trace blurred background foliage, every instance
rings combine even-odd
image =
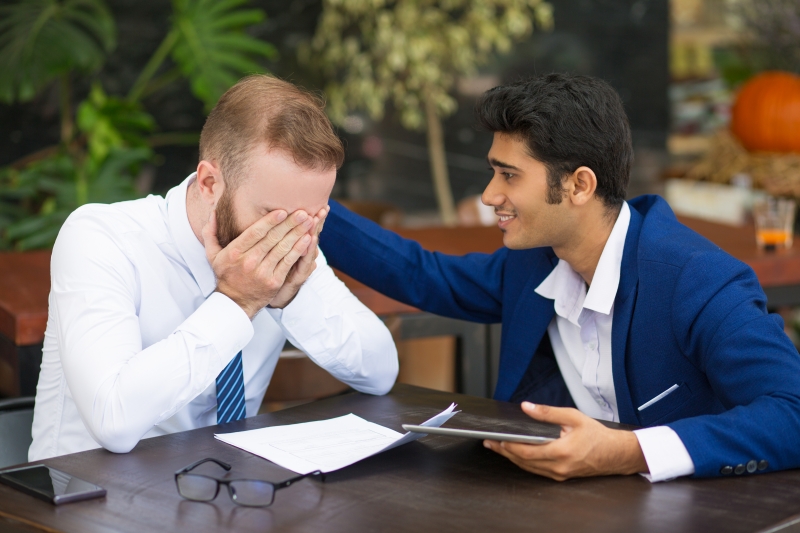
[[[75,80],[95,77],[116,44],[116,24],[103,0],[23,0],[0,7],[0,69],[5,73],[0,79],[0,101],[7,103],[26,102],[57,83],[61,122],[60,144],[37,151],[0,170],[0,249],[25,249],[51,246],[64,220],[74,209],[88,202],[113,202],[139,197],[134,180],[143,164],[154,161],[153,145],[169,143],[196,143],[199,135],[161,131],[142,99],[181,79],[188,79],[192,93],[209,111],[222,93],[244,74],[265,71],[261,61],[276,54],[273,46],[248,34],[245,29],[265,19],[263,10],[245,8],[246,0],[174,0],[168,31],[126,95],[108,95],[99,81],[95,81],[86,99],[74,103],[71,89]]]
[[[730,15],[736,18],[748,37],[719,52],[718,60],[722,74],[730,86],[737,86],[757,73],[767,70],[781,70],[800,73],[800,0],[743,0],[729,6]]]
[[[552,28],[552,6],[541,0],[324,0],[322,14],[313,39],[299,50],[301,61],[323,73],[327,79],[325,90],[329,104],[328,111],[333,120],[341,125],[352,112],[365,111],[374,120],[382,119],[388,104],[392,104],[405,128],[426,130],[434,188],[441,217],[445,225],[456,225],[456,212],[448,175],[441,119],[456,111],[457,102],[452,93],[458,79],[472,76],[496,53],[509,53],[513,44],[529,36],[535,23],[542,29]]]

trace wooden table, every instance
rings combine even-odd
[[[228,477],[248,477],[280,481],[293,474],[258,457],[215,440],[212,434],[323,419],[351,413],[401,432],[401,423],[419,423],[456,401],[462,411],[446,425],[479,429],[489,422],[508,430],[523,430],[535,425],[513,404],[399,385],[382,398],[354,393],[218,427],[210,427],[141,441],[130,454],[116,455],[101,449],[49,459],[44,463],[103,486],[108,490],[107,498],[55,507],[0,485],[0,531],[16,525],[26,531],[105,532],[181,531],[200,532],[235,531],[365,532],[370,531],[417,532],[566,531],[611,531],[750,532],[766,528],[800,512],[800,471],[707,480],[682,479],[653,485],[637,475],[556,482],[526,473],[474,440],[430,436],[330,474],[325,482],[306,480],[276,493],[275,503],[267,509],[237,508],[224,491],[211,503],[184,502],[177,493],[172,473],[200,458],[215,457],[234,466]],[[210,468],[204,472],[220,476],[223,470]]]

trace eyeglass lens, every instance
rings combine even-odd
[[[270,483],[253,480],[243,480],[239,481],[232,481],[229,485],[230,496],[237,504],[245,506],[266,506],[271,504],[274,499],[274,486]]]
[[[180,474],[177,478],[178,489],[181,495],[189,500],[200,501],[212,501],[217,495],[218,489],[218,485],[216,480],[203,476],[192,474]]]

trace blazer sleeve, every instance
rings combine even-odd
[[[682,270],[672,302],[674,334],[684,353],[706,376],[712,389],[725,408],[724,412],[680,420],[667,425],[677,432],[694,461],[696,477],[717,476],[723,467],[769,462],[766,471],[800,467],[800,373],[800,354],[784,332],[782,318],[767,312],[765,296],[753,271],[747,266],[721,252],[702,252],[692,257]]]
[[[488,323],[501,322],[503,275],[508,249],[504,247],[493,254],[474,253],[461,256],[454,256],[425,250],[415,241],[406,239],[348,210],[335,201],[330,201],[331,209],[320,238],[320,246],[331,265],[370,287],[390,297],[428,312],[459,319]]]

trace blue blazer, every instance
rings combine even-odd
[[[612,325],[612,366],[620,422],[641,426],[668,425],[680,436],[694,463],[697,477],[787,469],[800,466],[800,356],[783,330],[782,319],[766,311],[766,298],[752,269],[678,222],[667,203],[658,196],[642,196],[630,201],[631,217],[624,250]],[[419,245],[350,212],[334,201],[320,243],[330,265],[392,298],[439,315],[485,323],[502,322],[501,359],[495,399],[510,401],[526,375],[530,400],[558,405],[572,403],[553,358],[540,348],[554,314],[554,302],[533,292],[559,261],[550,247],[522,250],[501,249],[492,254],[447,255],[423,250]],[[648,408],[637,409],[677,383],[680,387]]]

